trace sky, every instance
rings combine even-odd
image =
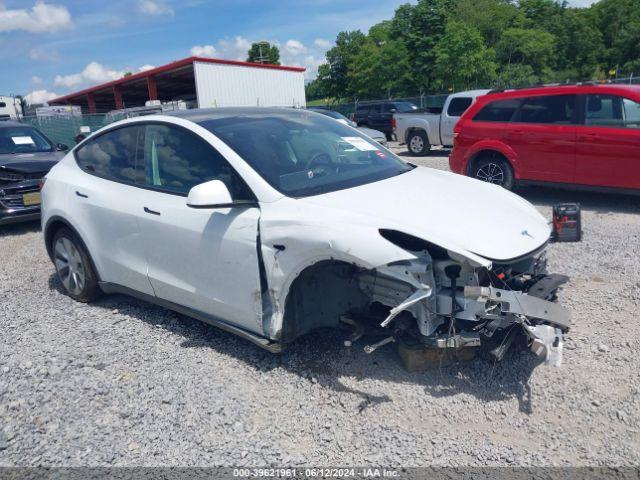
[[[327,50],[331,47],[338,31],[359,29],[365,32],[374,24],[392,17],[396,8],[408,0],[231,0],[0,0],[0,95],[25,95],[33,103],[38,103],[93,85],[119,78],[126,72],[137,72],[193,55],[244,60],[252,41],[265,40],[278,44],[281,54],[281,64],[305,66],[307,79],[314,78]],[[586,6],[595,0],[570,0],[574,6]]]

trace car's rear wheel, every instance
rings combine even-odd
[[[427,136],[425,132],[421,131],[415,131],[410,133],[407,139],[407,145],[409,153],[414,156],[426,156],[430,151],[431,147]]]
[[[514,176],[512,168],[506,160],[497,154],[487,154],[479,158],[473,165],[473,167],[469,173],[470,176],[479,180],[498,185],[510,191],[514,186]]]
[[[97,280],[88,252],[76,234],[67,228],[60,228],[55,234],[52,241],[53,259],[57,276],[61,283],[65,293],[75,300],[86,303],[97,299],[101,293]]]

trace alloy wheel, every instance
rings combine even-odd
[[[476,174],[476,178],[483,181],[490,183],[501,185],[504,183],[505,176],[503,168],[499,165],[495,163],[487,163],[478,170]]]
[[[63,285],[68,292],[74,295],[80,295],[85,286],[86,272],[80,253],[72,241],[65,237],[60,237],[57,241],[54,248],[54,260],[57,273]]]

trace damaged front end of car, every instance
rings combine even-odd
[[[544,246],[531,253],[517,259],[481,265],[474,261],[417,238],[396,231],[382,230],[381,235],[389,241],[413,253],[416,259],[398,261],[372,270],[360,272],[357,277],[360,290],[374,303],[389,309],[378,324],[388,330],[388,336],[381,341],[365,347],[365,351],[370,353],[380,346],[393,341],[398,343],[405,364],[410,370],[434,362],[441,366],[443,361],[472,357],[477,352],[484,352],[500,362],[512,346],[527,347],[551,364],[561,364],[563,338],[570,325],[570,317],[567,310],[554,303],[558,289],[569,277],[546,274],[546,263],[541,252]],[[355,323],[351,317],[346,323]]]

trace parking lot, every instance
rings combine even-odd
[[[637,317],[640,300],[640,206],[638,197],[586,193],[531,187],[518,192],[548,216],[554,203],[569,201],[582,203],[584,239],[581,243],[552,244],[548,249],[550,271],[571,276],[559,299],[574,315],[561,368],[543,365],[528,351],[498,365],[480,360],[428,372],[406,373],[391,344],[368,356],[361,341],[350,348],[342,346],[343,332],[321,331],[300,339],[281,355],[270,354],[231,334],[126,296],[111,296],[91,305],[77,303],[62,293],[46,254],[37,222],[2,227],[0,234],[0,465],[333,465],[381,464],[397,466],[530,465],[637,465],[640,460],[640,323]],[[437,168],[447,169],[446,151],[410,161]],[[404,147],[391,147],[404,156]]]

